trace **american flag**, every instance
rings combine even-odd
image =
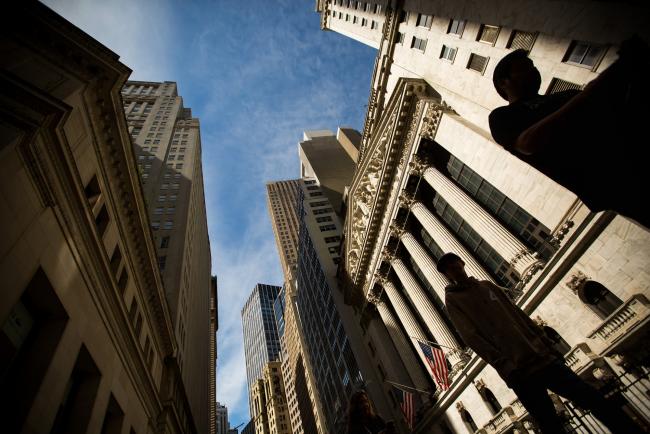
[[[429,366],[438,385],[442,390],[446,390],[450,388],[446,358],[442,350],[422,341],[418,340],[419,345],[427,360]]]
[[[412,393],[408,392],[397,387],[393,385],[393,391],[396,398],[401,408],[405,418],[408,426],[410,430],[413,430],[415,414],[414,402]]]

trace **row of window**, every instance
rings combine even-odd
[[[361,26],[364,27],[368,26],[368,20],[365,18],[358,19],[360,18],[355,15],[351,16],[348,14],[343,15],[343,12],[338,12],[338,19],[344,19],[348,23],[352,17],[352,23],[355,24],[360,23]],[[370,20],[370,28],[374,30],[379,27],[379,23],[374,20]],[[332,16],[337,19],[337,13],[335,11]]]
[[[368,2],[349,0],[334,0],[333,3],[334,6],[341,6],[373,13],[378,14],[382,12],[382,6],[378,4],[373,4]]]
[[[584,66],[590,68],[595,68],[605,54],[607,46],[583,41],[572,41],[562,61],[571,64]],[[537,37],[537,33],[519,30],[513,30],[506,44],[507,49],[523,49],[530,51]],[[500,26],[481,24],[475,41],[492,45],[496,44],[501,28]],[[455,35],[461,38],[465,28],[466,20],[451,19],[447,28],[447,34]],[[484,72],[488,57],[472,54],[467,67],[480,72]],[[433,16],[418,13],[416,25],[430,29],[433,21]],[[453,62],[457,48],[444,45],[439,57]],[[424,52],[426,48],[426,39],[412,37],[411,47]],[[403,44],[405,36],[403,32],[398,34],[398,43]],[[406,21],[408,14],[404,14],[403,21]]]

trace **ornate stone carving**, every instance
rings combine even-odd
[[[465,407],[462,401],[460,401],[456,403],[456,406],[455,406],[458,412],[461,412],[465,410]]]
[[[567,220],[559,227],[548,242],[552,246],[556,249],[560,247],[561,243],[570,230],[575,224],[572,220]]]
[[[450,107],[443,102],[435,103],[437,102],[430,102],[427,106],[426,112],[423,120],[422,121],[421,136],[432,140],[434,139],[442,116],[444,112],[449,111]]]
[[[411,172],[412,173],[420,177],[429,166],[429,165],[424,162],[421,158],[416,155],[414,155],[409,165]]]
[[[588,280],[589,280],[589,276],[578,270],[577,270],[571,275],[570,279],[565,282],[565,285],[575,293],[576,293],[581,284]]]
[[[412,193],[405,191],[403,191],[399,198],[400,206],[408,209],[413,205],[415,201]]]
[[[482,390],[486,387],[486,385],[483,379],[477,379],[478,380],[474,381],[474,384],[476,388],[479,392]]]

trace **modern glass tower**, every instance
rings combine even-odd
[[[267,362],[279,360],[280,342],[274,312],[274,302],[282,287],[265,284],[257,284],[248,299],[241,312],[248,387],[250,396],[252,388],[257,380],[261,378],[263,369]]]

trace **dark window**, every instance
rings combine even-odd
[[[606,50],[604,45],[593,44],[588,42],[577,41],[573,41],[570,46],[564,59],[564,62],[580,65],[591,68],[595,68],[604,55]]]
[[[473,433],[478,430],[478,428],[471,415],[466,409],[462,408],[459,412],[461,416],[461,418],[466,426],[466,427],[470,433]]]
[[[106,410],[102,427],[101,434],[120,434],[122,430],[122,426],[124,421],[124,413],[122,409],[112,394],[111,394]]]
[[[110,266],[113,274],[117,279],[117,272],[122,259],[122,256],[119,247],[119,245],[116,245],[116,246],[110,260]]]
[[[449,35],[450,34],[455,34],[459,36],[461,36],[463,32],[465,25],[465,20],[460,20],[452,19],[450,22],[448,30]]]
[[[123,267],[123,268],[118,281],[118,288],[119,288],[122,295],[123,295],[126,289],[126,287],[128,283],[128,274],[126,270],[126,267]]]
[[[488,62],[489,58],[484,56],[479,55],[474,53],[471,53],[467,67],[469,69],[482,73],[484,72]]]
[[[100,210],[95,219],[97,230],[102,238],[110,221],[108,213],[105,205],[102,205]]]
[[[480,28],[477,40],[481,42],[487,43],[493,45],[495,44],[499,33],[500,27],[496,26],[482,24]]]
[[[450,61],[453,62],[455,58],[457,50],[456,48],[444,45],[443,44],[440,56],[440,58],[442,58]]]
[[[0,414],[3,432],[21,432],[23,424],[60,340],[68,320],[67,314],[44,271],[39,268],[19,299],[4,319],[0,333]]]
[[[95,401],[99,385],[101,378],[101,374],[90,354],[84,345],[82,345],[73,369],[65,389],[64,395],[62,400],[50,434],[82,434],[86,432],[87,427]]]
[[[411,47],[424,52],[426,48],[427,41],[426,39],[422,39],[415,37],[413,37],[411,45]]]
[[[85,195],[87,200],[92,208],[98,200],[101,194],[101,190],[96,176],[94,174],[93,176],[86,186],[84,190]]]
[[[418,14],[417,21],[417,26],[423,26],[421,27],[431,28],[433,17],[432,15]]]
[[[169,236],[165,236],[161,238],[160,248],[167,248],[169,244],[169,240],[170,238]]]
[[[600,283],[595,281],[588,280],[579,285],[577,293],[581,301],[584,303],[595,313],[602,319],[606,318],[614,312],[619,307],[624,303],[621,300],[604,286]]]
[[[507,45],[506,48],[514,50],[519,49],[523,49],[529,52],[532,48],[537,36],[537,32],[527,32],[519,30],[513,30]]]
[[[583,86],[574,83],[557,78],[553,78],[546,92],[547,95],[555,93],[562,92],[568,90],[582,90]]]

